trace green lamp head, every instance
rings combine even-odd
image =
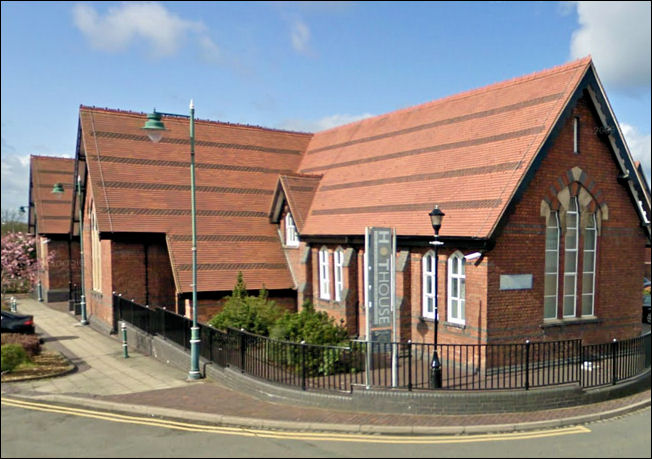
[[[63,195],[64,191],[64,188],[62,184],[58,182],[56,183],[55,183],[53,187],[52,192],[58,199],[61,199]]]
[[[164,124],[161,120],[161,114],[154,109],[153,112],[147,115],[147,120],[145,124],[142,129],[146,131],[148,136],[153,143],[158,143],[161,139],[165,130],[166,130]]]

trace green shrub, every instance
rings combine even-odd
[[[306,300],[302,306],[302,310],[298,313],[293,313],[285,312],[274,325],[269,336],[276,339],[288,341],[299,342],[304,341],[309,344],[326,345],[338,345],[347,340],[348,336],[347,330],[343,327],[336,324],[333,318],[323,311],[316,311],[310,301]]]
[[[274,324],[283,314],[283,310],[273,301],[268,299],[267,291],[263,288],[260,292],[258,296],[251,296],[247,295],[246,285],[244,281],[241,273],[239,273],[236,285],[224,305],[223,310],[212,318],[209,322],[211,326],[223,330],[229,328],[243,329],[252,333],[264,336],[268,336],[271,328]]]
[[[307,376],[328,375],[347,370],[347,363],[342,360],[348,355],[333,346],[348,344],[348,334],[345,328],[336,324],[334,319],[325,312],[315,310],[311,302],[307,299],[299,313],[292,313],[286,312],[275,324],[270,333],[271,338],[285,341],[304,342],[313,346],[298,346],[286,347],[286,352],[281,355],[272,355],[276,361],[292,368],[298,373],[304,368]]]
[[[32,335],[13,333],[3,333],[1,336],[1,345],[10,344],[17,344],[22,346],[27,353],[30,358],[40,354],[41,350],[41,345],[39,337],[36,335]]]
[[[7,344],[1,346],[0,350],[1,354],[1,372],[11,372],[19,365],[24,362],[29,361],[26,351],[18,344]]]

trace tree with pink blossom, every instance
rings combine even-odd
[[[1,242],[1,286],[3,295],[7,292],[28,292],[37,280],[40,266],[36,253],[35,240],[35,236],[29,233],[17,232],[13,232],[2,237]],[[53,258],[55,253],[50,252],[47,258],[49,263]]]

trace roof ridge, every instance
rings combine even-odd
[[[237,123],[199,118],[195,118],[195,122],[211,124],[212,125],[220,125],[232,127],[236,127],[246,129],[252,129],[277,132],[300,135],[301,136],[311,136],[315,134],[310,132],[297,131],[285,129],[273,128],[257,125],[253,125],[242,123]],[[103,107],[80,105],[80,110],[96,111],[125,115],[131,115],[140,117],[147,116],[149,113]],[[182,118],[183,120],[186,115],[180,115],[168,114],[161,112],[161,115],[172,120]]]
[[[298,173],[289,173],[279,174],[283,177],[301,178],[308,179],[319,179],[323,178],[323,174],[314,174],[300,173],[296,172]]]
[[[75,161],[75,157],[68,157],[54,156],[42,155],[30,154],[30,161],[33,157],[33,159],[49,159],[62,160]]]
[[[372,120],[378,120],[387,117],[432,106],[446,102],[473,96],[484,93],[503,88],[519,83],[545,77],[555,73],[560,73],[573,70],[579,67],[588,65],[593,61],[589,54],[588,56],[570,62],[516,77],[492,83],[476,88],[474,88],[423,103],[397,109],[389,112],[355,121],[324,130],[315,132],[321,134],[337,130],[347,126],[351,126]]]

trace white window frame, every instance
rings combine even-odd
[[[99,236],[99,227],[97,222],[97,218],[94,205],[91,203],[90,210],[91,244],[92,272],[92,289],[95,291],[101,292],[102,287],[101,258],[101,246]]]
[[[299,239],[298,234],[294,220],[290,212],[288,212],[285,217],[285,224],[286,246],[289,247],[299,247]]]
[[[584,238],[583,259],[585,262],[587,253],[592,253],[593,266],[587,266],[587,263],[583,263],[583,276],[582,299],[581,306],[582,316],[594,316],[595,298],[595,272],[597,260],[597,247],[598,241],[597,222],[595,212],[589,216],[589,224],[584,230],[585,237]],[[593,231],[593,249],[586,249],[587,231]],[[585,281],[588,275],[591,277],[591,289],[590,293],[585,293]],[[590,309],[586,313],[584,305],[585,298],[590,298]]]
[[[465,324],[466,283],[465,266],[465,260],[464,255],[458,251],[449,257],[448,262],[448,281],[447,316],[447,320],[452,323],[461,324]],[[457,280],[457,296],[453,295],[454,280]],[[457,273],[452,272],[456,264],[458,268]],[[454,302],[457,302],[457,308],[452,307]]]
[[[338,248],[334,253],[334,291],[335,301],[342,301],[343,285],[343,273],[344,251],[342,248]]]
[[[429,318],[434,320],[435,316],[435,294],[436,290],[435,281],[435,269],[437,269],[436,262],[433,251],[429,251],[422,257],[422,317]],[[431,311],[427,306],[431,305]],[[429,285],[432,288],[428,288]]]
[[[330,300],[330,272],[329,253],[328,249],[324,247],[319,252],[319,281],[320,299],[326,300]]]
[[[546,229],[546,243],[545,250],[544,273],[544,319],[556,319],[558,311],[559,276],[559,260],[560,234],[559,217],[558,212],[552,212],[549,217]],[[547,277],[554,275],[554,294],[546,295],[545,292],[545,284]],[[546,310],[545,306],[546,298],[554,298],[554,316],[546,316]],[[554,249],[549,249],[547,245],[548,233],[554,231],[556,244]],[[549,257],[554,257],[554,271],[547,271],[548,264],[553,265],[552,263],[548,263]]]
[[[568,318],[576,317],[577,311],[577,286],[578,266],[580,217],[578,203],[576,197],[572,197],[569,205],[569,209],[566,214],[566,234],[564,244],[565,258],[564,269],[563,304],[562,303],[563,317]],[[572,229],[575,233],[574,248],[569,248],[569,232]],[[568,261],[568,257],[574,257],[574,271],[567,271]],[[566,308],[566,300],[572,297],[572,305],[573,303],[572,313],[567,313]],[[575,215],[575,225],[572,227],[568,224],[571,215]],[[572,205],[575,210],[570,210]]]

